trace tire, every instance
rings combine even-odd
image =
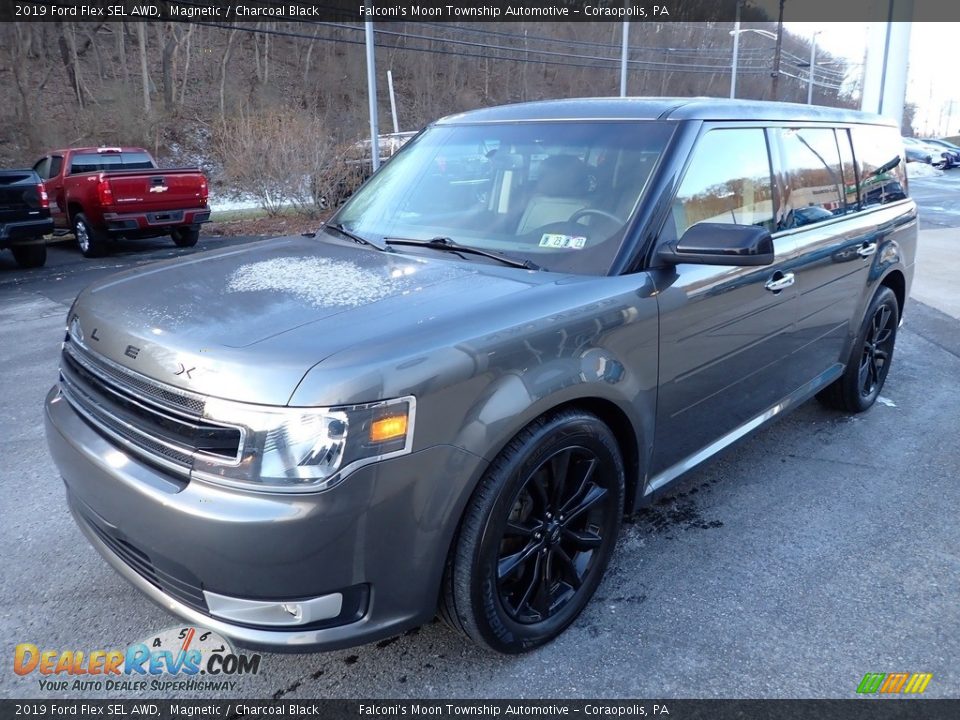
[[[890,288],[880,287],[868,307],[855,341],[843,375],[817,395],[818,400],[829,407],[848,412],[859,413],[868,409],[874,404],[882,389],[892,361],[900,314],[897,298]]]
[[[190,227],[186,228],[179,228],[172,231],[172,237],[174,242],[177,247],[193,247],[197,244],[199,237],[199,228]]]
[[[447,560],[440,602],[440,615],[449,626],[490,650],[511,654],[526,652],[551,641],[573,622],[594,594],[613,552],[623,515],[624,495],[624,464],[612,431],[593,414],[570,409],[537,420],[518,434],[493,462],[471,497]]]
[[[34,268],[41,267],[45,264],[47,256],[47,248],[45,243],[39,243],[35,244],[11,246],[11,250],[18,265],[22,268]]]
[[[103,234],[94,228],[83,213],[78,213],[73,220],[74,233],[79,247],[84,257],[90,258],[99,257],[105,254],[107,241]]]

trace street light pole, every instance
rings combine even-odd
[[[740,28],[740,22],[741,0],[737,0],[735,15],[735,22],[733,34],[734,38],[733,43],[733,49],[731,73],[730,98],[733,99],[736,97],[736,89]]]
[[[808,105],[812,105],[812,100],[814,77],[815,60],[817,36],[820,32],[814,32],[811,39],[811,46],[810,63],[808,80],[807,103]]]
[[[365,31],[366,62],[369,108],[369,119],[371,142],[371,158],[372,168],[375,173],[380,164],[379,150],[376,81],[374,36],[372,21],[368,20],[364,23]],[[368,8],[372,0],[367,0]]]
[[[622,47],[621,64],[620,87],[620,97],[626,97],[627,91],[628,52],[629,34],[629,21],[622,22]]]

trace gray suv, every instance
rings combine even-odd
[[[46,400],[47,436],[76,520],[93,545],[135,587],[180,617],[254,647],[303,651],[344,647],[391,636],[440,614],[457,630],[486,647],[513,654],[553,639],[579,615],[599,584],[615,546],[621,519],[679,476],[753,430],[814,396],[850,413],[869,409],[884,385],[913,271],[918,213],[908,196],[899,131],[882,118],[826,108],[719,100],[637,98],[552,101],[479,110],[441,119],[410,142],[316,233],[207,252],[114,275],[84,290],[69,311],[58,382]]]

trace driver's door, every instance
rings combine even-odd
[[[786,396],[803,373],[789,368],[796,311],[796,295],[790,263],[795,259],[795,242],[789,238],[775,239],[775,260],[771,266],[745,267],[678,264],[651,271],[658,289],[660,320],[660,372],[654,448],[649,490],[661,486],[701,460],[734,436],[751,428],[750,420]],[[671,242],[697,222],[725,222],[774,228],[774,193],[768,148],[763,127],[711,128],[701,134],[658,242]]]

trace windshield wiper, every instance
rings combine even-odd
[[[456,243],[448,237],[436,237],[429,240],[421,240],[405,238],[393,238],[389,237],[384,240],[388,245],[398,245],[421,246],[449,252],[477,255],[495,260],[509,266],[530,270],[541,270],[542,268],[529,260],[517,260],[502,254]]]
[[[357,243],[370,246],[380,251],[388,251],[392,250],[388,246],[377,243],[361,236],[348,229],[341,223],[334,225],[324,224],[323,227],[327,229],[333,230],[353,241]]]

